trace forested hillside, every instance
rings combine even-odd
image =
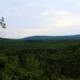
[[[80,41],[78,40],[64,41],[34,41],[18,40],[1,39],[0,40],[0,80],[80,80]]]

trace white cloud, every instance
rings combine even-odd
[[[75,3],[75,4],[80,2],[80,0],[61,0],[62,2],[69,3]]]
[[[4,8],[0,10],[0,15],[6,16],[8,20],[6,21],[9,23],[7,23],[9,27],[12,27],[8,29],[5,32],[6,35],[4,36],[13,37],[20,37],[30,35],[39,35],[52,34],[50,33],[55,34],[63,34],[67,32],[69,32],[73,30],[75,32],[77,32],[77,30],[80,30],[79,25],[80,27],[80,0],[56,0],[58,1],[54,0],[11,0],[13,1],[8,0],[9,2],[4,1],[6,2],[5,6],[2,5]],[[11,5],[8,5],[9,4]],[[76,12],[77,11],[79,12]]]
[[[36,29],[34,25],[31,25],[34,27],[28,28],[30,27],[24,28],[22,28],[22,27],[18,29],[17,27],[16,29],[11,27],[11,30],[10,27],[7,31],[6,30],[4,34],[7,34],[5,36],[9,37],[10,38],[15,38],[13,37],[18,38],[19,38],[27,36],[36,35],[50,35],[48,34],[53,35],[57,35],[70,34],[77,33],[78,32],[79,34],[80,28],[79,29],[80,23],[80,14],[78,13],[74,13],[64,10],[57,10],[51,9],[53,10],[46,10],[40,13],[39,15],[35,16],[36,21],[40,24],[39,20],[40,22],[41,20],[41,23],[45,24],[41,26],[42,25],[39,25],[40,27],[37,26]]]
[[[80,14],[76,13],[73,13],[65,10],[48,10],[43,12],[39,15],[35,17],[38,19],[41,19],[45,21],[46,19],[51,21],[49,22],[51,23],[47,23],[50,25],[54,25],[56,28],[56,26],[61,27],[66,27],[75,26],[73,25],[78,26],[80,25],[80,17],[79,19],[80,15]]]
[[[42,35],[47,33],[49,29],[48,30],[48,26],[45,30],[45,28],[31,28],[25,29],[21,28],[17,29],[12,28],[14,29],[11,28],[10,30],[10,28],[4,31],[2,31],[2,34],[4,34],[3,38],[4,37],[8,36],[6,37],[11,38],[21,38],[26,36],[37,35]],[[13,31],[12,32],[12,30],[13,30]]]

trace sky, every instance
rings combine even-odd
[[[1,0],[0,3],[0,19],[3,15],[5,17],[5,21],[7,25],[7,28],[6,29],[2,29],[0,26],[0,37],[13,38],[21,38],[30,36],[41,35],[41,36],[44,35],[52,36],[69,35],[80,34],[80,0]]]

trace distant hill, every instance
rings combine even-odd
[[[43,40],[41,41],[50,40],[80,40],[80,35],[71,35],[67,36],[34,36],[22,38],[25,40]]]

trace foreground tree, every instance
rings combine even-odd
[[[1,28],[6,28],[6,25],[4,17],[3,16],[0,20],[0,25],[3,27]]]

